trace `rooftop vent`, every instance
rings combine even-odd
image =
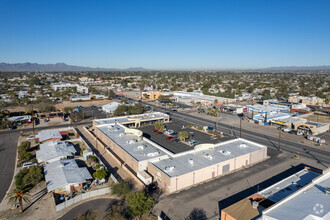
[[[120,133],[119,136],[119,137],[123,137],[125,134],[124,133]]]
[[[259,202],[257,201],[252,201],[252,207],[255,209],[257,209],[259,205]]]
[[[207,153],[202,154],[205,155],[203,156],[210,160],[212,160],[213,159],[211,155]]]
[[[129,140],[128,143],[129,144],[133,144],[137,142],[136,140],[132,139],[133,140]]]
[[[325,187],[325,193],[326,195],[330,195],[330,187]]]
[[[165,171],[168,172],[170,172],[174,170],[175,168],[175,166],[167,166],[166,168],[165,166]]]
[[[150,157],[159,155],[160,153],[158,151],[154,151],[156,152],[149,153],[146,155]]]
[[[247,148],[247,145],[244,143],[243,143],[238,146],[241,148]]]
[[[142,150],[146,148],[148,146],[144,144],[141,145],[140,144],[137,148],[137,149]]]
[[[227,150],[220,150],[219,152],[224,155],[231,155],[231,152]]]
[[[190,159],[189,157],[188,162],[190,165],[194,165],[194,161],[191,157]]]

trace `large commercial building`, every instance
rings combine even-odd
[[[210,105],[217,104],[219,105],[233,103],[237,102],[235,101],[237,100],[228,98],[213,96],[209,95],[205,95],[201,92],[189,92],[179,91],[175,91],[173,92],[167,92],[162,94],[165,95],[173,95],[172,99],[173,99],[177,102],[179,102],[190,105],[191,104],[195,104],[199,102],[202,104],[206,105]],[[215,100],[217,100],[216,104]]]
[[[324,100],[318,97],[308,97],[296,96],[292,96],[294,97],[289,97],[288,101],[291,102],[298,103],[302,103],[308,105],[320,105],[324,104]]]
[[[175,154],[164,147],[143,136],[143,132],[137,128],[143,123],[153,123],[158,121],[169,122],[169,116],[163,113],[155,112],[155,113],[103,119],[94,121],[94,133],[106,146],[106,148],[128,167],[140,180],[146,184],[153,182],[157,182],[159,187],[171,193],[220,176],[230,172],[262,161],[267,158],[267,147],[244,139],[236,139],[214,144],[205,143],[197,145],[190,150]]]

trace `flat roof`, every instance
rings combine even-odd
[[[125,127],[118,123],[114,123],[110,124],[96,126],[96,129],[98,129],[115,143],[134,158],[138,161],[142,161],[165,155],[165,153],[153,146],[151,141],[147,141],[144,137],[141,141],[138,141],[138,137],[136,135],[128,133],[125,134]]]
[[[40,142],[51,139],[62,139],[62,137],[59,130],[57,129],[53,129],[49,130],[46,130],[38,132],[38,137]]]
[[[36,156],[39,161],[39,159],[42,161],[47,161],[57,157],[72,156],[74,156],[76,152],[76,150],[72,144],[69,144],[63,141],[49,141],[51,142],[46,142],[42,144],[40,144],[40,150],[36,151]]]
[[[215,144],[213,149],[210,148],[208,149],[193,150],[178,154],[173,157],[167,159],[163,159],[158,161],[151,161],[152,164],[157,167],[161,170],[167,175],[171,177],[180,176],[184,174],[188,173],[216,164],[259,150],[262,148],[266,148],[266,146],[260,145],[244,139],[239,138],[237,139],[231,140],[221,143]]]
[[[127,122],[131,119],[149,119],[162,117],[167,116],[169,115],[159,112],[154,112],[152,113],[145,114],[133,115],[125,116],[109,118],[95,120],[96,123],[100,125],[105,124],[110,124],[118,122],[120,123],[123,122]]]
[[[308,184],[312,182],[312,180],[319,176],[321,174],[308,169],[304,169],[300,171],[265,189],[259,192],[258,193],[258,194],[267,199],[275,203],[276,203],[290,195]]]
[[[301,121],[303,121],[303,119],[296,117],[290,117],[288,118],[278,119],[278,121],[285,122],[293,123]]]
[[[69,184],[84,183],[89,179],[93,179],[91,175],[86,167],[79,167],[74,159],[69,159],[71,160],[61,160],[50,163],[45,165],[44,169],[46,184],[48,192],[52,191],[58,188],[63,187]]]
[[[326,173],[313,180],[313,182],[298,191],[290,196],[271,207],[263,212],[263,216],[272,218],[273,219],[288,219],[292,220],[311,219],[330,219],[330,195],[325,194],[325,189],[330,186],[330,174],[329,169]]]

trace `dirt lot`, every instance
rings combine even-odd
[[[305,118],[309,121],[311,121],[323,123],[330,123],[330,118],[329,116],[317,115],[310,115],[306,117]]]
[[[64,109],[64,107],[72,107],[81,106],[86,107],[91,105],[100,106],[113,102],[112,100],[89,100],[91,101],[77,102],[65,101],[62,103],[57,104],[55,105],[56,109]]]

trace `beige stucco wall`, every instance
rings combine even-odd
[[[170,193],[198,184],[219,176],[223,175],[222,171],[224,166],[229,164],[229,172],[231,172],[248,165],[259,162],[267,158],[267,148],[262,148],[260,150],[234,158],[228,160],[217,164],[212,165],[208,167],[178,176],[171,178],[165,174],[155,166],[151,163],[148,164],[148,172],[154,177],[153,182],[160,178],[161,182],[157,181],[160,188],[162,188]],[[158,176],[158,178],[155,177]]]

